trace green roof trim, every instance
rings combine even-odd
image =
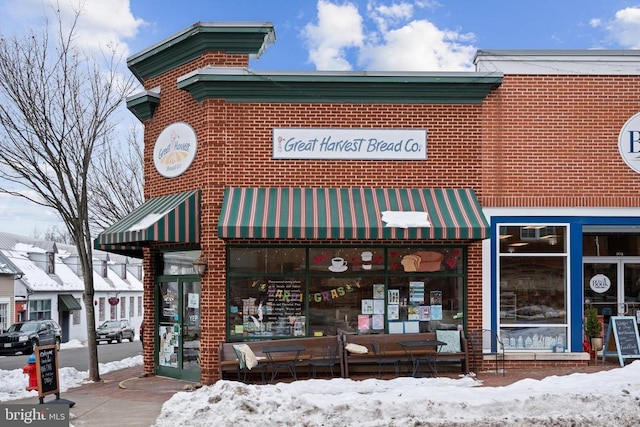
[[[160,101],[160,94],[154,91],[147,91],[127,98],[126,103],[127,107],[141,122],[152,119],[156,108]]]
[[[207,99],[224,99],[229,102],[295,102],[318,103],[387,103],[410,104],[481,104],[491,90],[502,84],[503,74],[497,73],[454,72],[430,73],[413,72],[409,73],[332,72],[266,73],[258,73],[243,68],[209,67],[188,74],[178,79],[178,88],[188,91],[197,102]]]
[[[259,57],[267,46],[275,41],[275,33],[273,24],[269,22],[247,23],[205,23],[199,22],[128,58],[127,63],[128,67],[140,82],[162,74],[183,64],[199,57],[205,52],[220,51],[232,54],[244,54],[254,57]]]

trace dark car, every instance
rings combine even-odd
[[[110,343],[114,341],[121,343],[125,339],[133,342],[135,335],[135,330],[130,324],[128,320],[113,320],[109,321],[106,321],[100,325],[96,332],[96,342],[99,344],[104,341]]]
[[[59,351],[61,340],[61,329],[57,322],[50,320],[40,320],[36,321],[28,321],[16,323],[10,326],[8,330],[0,335],[0,353],[6,354],[20,352],[24,354],[32,354],[37,346],[56,345]]]
[[[140,325],[139,332],[140,341],[143,346],[143,341],[144,325],[144,321],[142,321]]]

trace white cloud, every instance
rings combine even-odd
[[[54,13],[58,7],[63,21],[63,25],[69,26],[77,10],[82,10],[76,30],[76,41],[79,46],[94,52],[106,48],[113,49],[124,57],[129,56],[129,50],[125,40],[135,37],[139,29],[146,24],[144,20],[133,17],[130,8],[130,0],[10,0],[5,2],[2,7],[2,14],[8,16],[24,25],[25,23],[35,28],[41,26],[43,16],[48,20],[50,35],[54,35],[58,33],[56,17]],[[24,28],[15,28],[16,31]]]
[[[614,18],[606,27],[612,39],[623,47],[625,48],[636,49],[640,48],[640,7],[630,7],[617,11]]]
[[[340,6],[324,0],[320,0],[317,5],[318,11],[318,24],[307,24],[302,32],[309,48],[309,60],[320,70],[348,70],[352,68],[345,56],[347,48],[358,47],[363,43],[363,38],[362,18],[359,13],[356,6],[348,2]]]
[[[395,30],[391,30],[384,35],[381,43],[369,45],[360,52],[359,63],[368,70],[411,71],[473,71],[472,58],[476,51],[475,47],[468,43],[474,39],[473,34],[463,34],[453,31],[441,30],[428,20],[415,21]]]
[[[438,3],[413,3],[403,2],[387,5],[372,1],[367,6],[367,21],[363,17],[355,4],[349,2],[339,5],[332,3],[328,0],[319,0],[317,4],[318,11],[317,23],[308,23],[303,34],[309,48],[309,59],[318,70],[353,70],[355,60],[359,69],[381,71],[473,71],[472,60],[477,48],[472,44],[476,35],[455,30],[440,29],[426,19],[412,20],[416,7],[435,7]],[[350,59],[348,48],[353,50],[351,57],[357,59]],[[366,22],[374,29],[367,31]]]
[[[413,4],[405,3],[394,4],[390,6],[382,5],[383,6],[378,6],[373,3],[369,3],[368,8],[371,19],[375,22],[381,32],[386,32],[389,24],[395,24],[410,19],[413,15]]]

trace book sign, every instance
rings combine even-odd
[[[611,285],[611,280],[606,276],[602,274],[596,274],[590,279],[589,284],[591,290],[597,293],[601,294],[606,292],[610,289]]]

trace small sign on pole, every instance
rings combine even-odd
[[[635,316],[612,316],[609,320],[609,324],[606,335],[604,349],[602,355],[603,365],[607,355],[607,350],[612,331],[615,340],[616,350],[620,364],[620,366],[624,366],[625,359],[629,359],[640,358],[640,338]]]

